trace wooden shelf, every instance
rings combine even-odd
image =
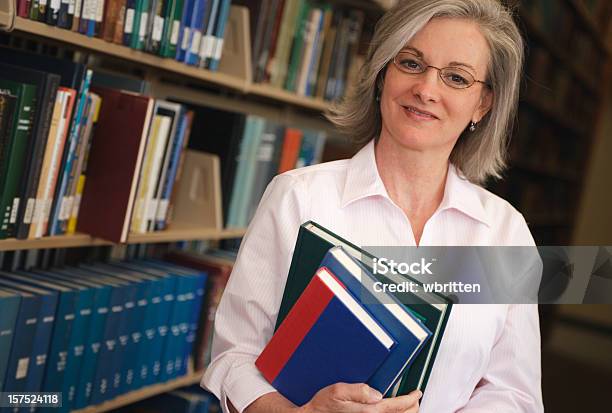
[[[245,234],[245,229],[235,229],[219,230],[208,228],[204,228],[196,229],[192,228],[190,229],[174,229],[152,232],[144,234],[130,234],[127,243],[129,244],[170,242],[188,240],[215,240],[237,238],[241,237]],[[95,238],[85,234],[78,233],[73,235],[55,236],[29,240],[18,240],[13,238],[4,240],[0,240],[0,251],[6,251],[32,249],[44,249],[99,246],[109,246],[114,244],[99,238]]]
[[[92,406],[82,409],[72,411],[72,413],[98,413],[110,411],[139,401],[183,387],[199,383],[204,373],[203,371],[195,373],[173,380],[163,383],[153,385],[137,390],[133,391],[101,404]]]
[[[82,50],[95,52],[154,68],[171,74],[183,76],[196,80],[234,90],[244,94],[258,96],[310,110],[323,111],[327,109],[329,103],[323,100],[305,96],[301,96],[294,93],[263,84],[255,84],[246,79],[219,72],[215,72],[187,65],[171,59],[161,57],[105,41],[103,39],[88,37],[82,34],[23,18],[17,16],[14,31],[45,38],[58,42],[68,44]]]

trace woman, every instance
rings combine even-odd
[[[295,170],[276,177],[269,186],[246,235],[216,317],[213,360],[201,383],[222,399],[225,411],[266,412],[405,412],[437,413],[454,412],[543,412],[540,385],[540,341],[536,305],[454,306],[425,395],[419,404],[419,392],[393,399],[385,399],[364,384],[338,384],[321,390],[308,404],[297,408],[276,392],[255,369],[254,361],[272,335],[299,226],[311,219],[358,245],[535,245],[524,219],[511,205],[477,185],[489,177],[499,177],[504,167],[506,141],[516,109],[523,56],[522,39],[508,11],[495,0],[403,0],[379,21],[359,82],[352,95],[331,113],[330,120],[365,146],[353,158]]]

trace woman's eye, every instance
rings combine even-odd
[[[422,65],[417,61],[413,59],[402,59],[400,65],[401,63],[401,66],[409,70],[414,71],[420,71],[422,67]]]
[[[448,73],[446,76],[447,80],[451,82],[452,83],[459,85],[465,85],[469,84],[468,80],[466,78],[459,74],[455,73]]]

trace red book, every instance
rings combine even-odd
[[[92,88],[102,99],[101,108],[96,129],[92,140],[87,169],[87,182],[84,189],[76,230],[114,242],[126,242],[127,238],[138,180],[155,99],[123,91],[101,88]]]
[[[279,167],[278,174],[282,173],[295,168],[297,160],[299,155],[303,133],[301,130],[297,129],[287,128],[285,134]]]

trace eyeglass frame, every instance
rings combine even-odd
[[[396,54],[392,60],[395,67],[401,72],[408,75],[418,75],[423,74],[430,68],[436,69],[438,72],[438,76],[443,83],[449,87],[453,89],[459,90],[468,89],[476,83],[480,83],[486,86],[487,88],[492,89],[492,86],[487,82],[476,79],[471,73],[464,69],[456,67],[447,67],[439,68],[435,66],[426,64],[419,56],[409,51],[401,51]],[[465,87],[456,87],[452,86],[446,82],[442,76],[442,71],[447,69],[453,69],[462,71],[469,75],[473,79],[473,83]],[[397,58],[402,54],[407,54],[413,56],[420,61],[423,65],[423,71],[415,73],[406,72],[397,61]]]

